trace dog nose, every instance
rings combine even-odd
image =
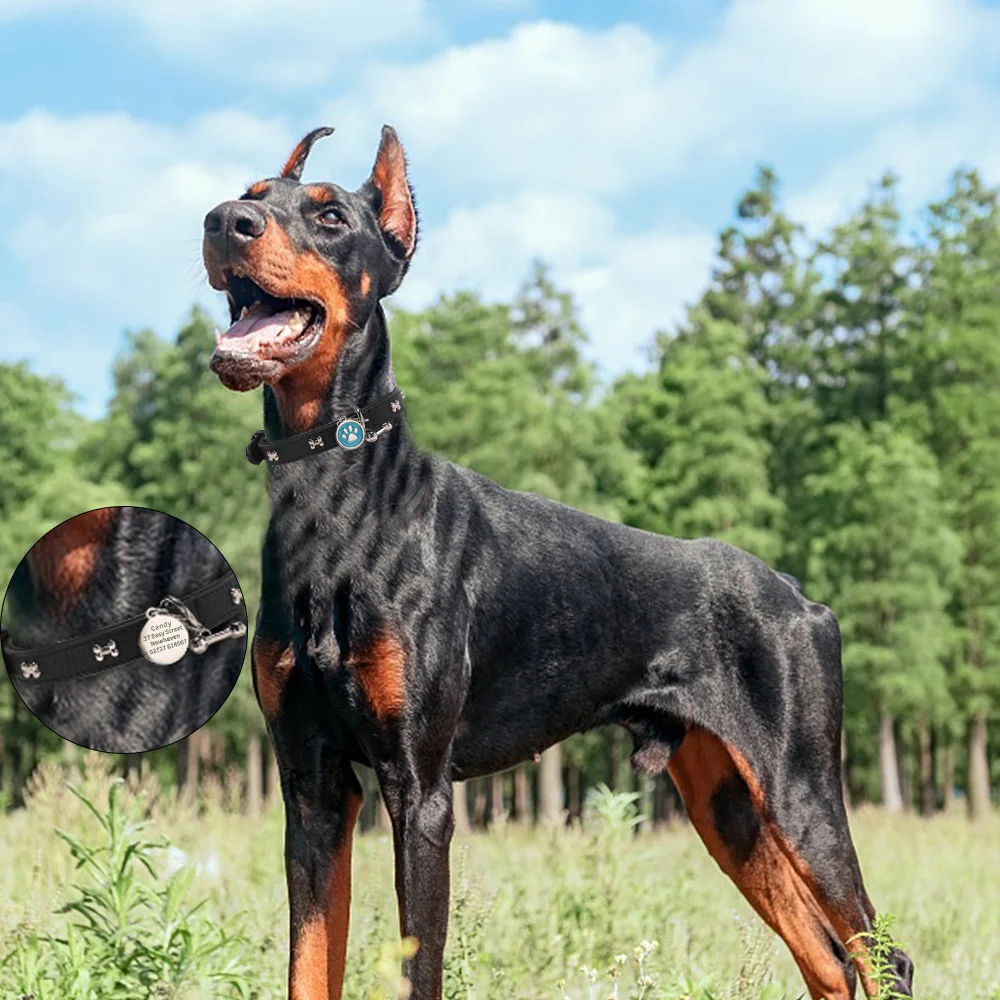
[[[204,228],[206,236],[210,241],[224,243],[227,239],[236,244],[247,243],[261,236],[265,231],[267,220],[264,212],[259,206],[251,202],[239,201],[228,201],[219,205],[207,214],[204,221]]]

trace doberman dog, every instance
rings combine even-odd
[[[180,598],[224,578],[233,579],[227,563],[215,545],[188,524],[155,510],[127,506],[102,508],[78,515],[50,530],[31,549],[15,570],[4,604],[4,623],[19,648],[44,647],[79,637],[144,614],[168,595]],[[213,645],[201,655],[189,653],[170,665],[101,661],[101,672],[69,679],[32,681],[8,664],[12,681],[28,708],[53,731],[79,745],[107,752],[132,753],[155,749],[177,741],[206,723],[224,703],[238,680],[245,654],[245,639]],[[246,621],[241,594],[232,615]]]
[[[858,973],[869,996],[876,990],[864,943],[876,914],[864,888],[843,802],[840,765],[842,690],[839,630],[834,616],[757,558],[718,541],[673,539],[614,524],[537,496],[509,491],[464,468],[419,452],[399,418],[376,442],[267,469],[272,513],[262,552],[263,586],[252,655],[255,689],[277,754],[286,811],[286,864],[290,910],[290,998],[328,1000],[341,996],[349,912],[352,831],[362,798],[352,761],[373,767],[392,823],[401,933],[418,938],[420,950],[403,966],[418,999],[440,998],[448,910],[453,781],[507,769],[573,734],[608,723],[624,726],[634,736],[633,766],[650,775],[668,769],[711,856],[789,947],[813,997],[853,997]],[[243,391],[262,385],[267,440],[282,441],[349,414],[395,390],[387,322],[380,300],[400,286],[417,244],[417,217],[403,150],[394,130],[384,127],[372,174],[358,190],[301,181],[302,166],[321,128],[304,137],[279,173],[210,211],[205,220],[204,257],[211,287],[226,292],[234,326],[219,336],[211,364],[224,386]],[[898,949],[892,955],[897,991],[911,996],[912,962]]]

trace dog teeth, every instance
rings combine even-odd
[[[239,317],[240,320],[244,319],[249,311],[248,307],[243,306],[240,312]]]
[[[284,325],[274,339],[277,341],[295,339],[303,332],[309,321],[309,315],[307,311],[303,310],[296,310],[292,315],[288,322]]]

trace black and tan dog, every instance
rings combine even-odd
[[[295,1000],[328,1000],[341,995],[349,909],[352,829],[362,799],[352,761],[374,768],[393,825],[401,932],[418,938],[421,947],[406,969],[418,1000],[440,998],[448,908],[453,781],[508,768],[574,733],[607,723],[625,726],[635,739],[633,764],[649,774],[668,768],[711,855],[791,949],[813,996],[841,1000],[853,996],[858,968],[868,994],[874,990],[862,942],[874,919],[849,831],[840,782],[842,675],[837,620],[758,559],[715,540],[681,541],[615,525],[534,495],[510,492],[463,468],[419,453],[399,419],[390,432],[354,451],[336,451],[268,470],[272,515],[263,550],[263,590],[252,658],[256,690],[278,756],[286,809],[286,862],[291,915],[290,996]],[[387,323],[379,301],[399,287],[417,243],[417,219],[401,144],[386,126],[371,176],[358,191],[299,181],[316,130],[301,141],[279,176],[253,184],[241,198],[218,205],[205,219],[204,256],[212,287],[227,293],[234,326],[218,340],[212,366],[226,387],[245,391],[263,384],[266,434],[271,442],[302,433],[382,398],[394,388]],[[911,962],[896,951],[897,991],[910,996]]]

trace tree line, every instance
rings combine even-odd
[[[986,814],[1000,779],[1000,430],[1000,194],[967,169],[953,174],[946,196],[910,219],[899,210],[896,177],[885,175],[846,221],[815,238],[783,212],[775,173],[762,167],[722,233],[708,285],[679,322],[655,335],[650,368],[604,383],[584,354],[586,338],[573,301],[538,262],[512,302],[490,304],[471,291],[447,295],[422,311],[391,310],[394,369],[407,395],[407,417],[418,443],[515,489],[531,490],[639,528],[685,537],[714,536],[739,545],[800,580],[807,596],[832,605],[842,625],[846,687],[844,781],[850,799],[929,814],[963,805],[974,818]],[[148,331],[133,333],[114,364],[114,393],[104,418],[86,421],[63,385],[22,363],[0,364],[0,580],[45,530],[79,511],[112,503],[143,504],[185,518],[225,552],[249,596],[259,588],[258,551],[268,512],[261,471],[238,459],[248,438],[260,425],[259,399],[223,391],[207,367],[214,340],[208,317],[196,310],[172,340]],[[601,783],[640,792],[653,819],[669,818],[679,807],[668,778],[639,782],[630,771],[624,733],[599,731],[576,737],[505,776],[471,782],[459,799],[459,824],[579,813],[588,788]],[[252,813],[277,786],[246,670],[232,698],[206,728],[176,746],[122,762],[124,768],[146,767],[192,794],[206,775],[229,775]],[[49,755],[76,755],[30,716],[7,683],[0,686],[0,802],[17,805],[34,764]]]

